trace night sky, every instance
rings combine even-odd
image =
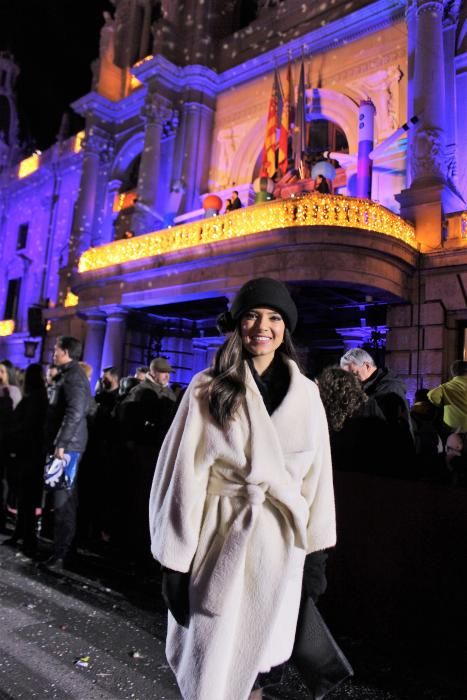
[[[88,0],[77,2],[70,0],[0,0],[0,50],[12,52],[21,71],[17,84],[17,101],[20,119],[21,137],[31,151],[34,147],[44,150],[54,142],[59,129],[62,115],[72,101],[90,91],[92,77],[90,64],[98,55],[100,27],[104,24],[103,10],[112,11],[110,0]],[[82,123],[77,116],[71,118],[71,132],[78,131]]]

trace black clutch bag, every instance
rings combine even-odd
[[[312,695],[313,700],[320,700],[344,681],[353,675],[353,670],[349,662],[336,642],[311,598],[307,596],[302,598],[299,615],[293,652],[291,659]]]

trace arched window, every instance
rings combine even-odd
[[[307,124],[307,147],[309,155],[313,158],[318,156],[326,151],[349,153],[349,148],[347,140],[344,132],[336,123],[329,120],[320,118],[321,119],[314,119]]]
[[[141,159],[141,153],[133,159],[128,167],[125,172],[119,191],[123,193],[136,189],[138,182],[138,178]]]

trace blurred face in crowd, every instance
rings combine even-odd
[[[376,368],[368,363],[364,363],[361,365],[359,365],[354,362],[351,362],[342,367],[344,370],[349,372],[353,374],[359,378],[362,382],[369,378],[373,373]]]
[[[274,309],[266,308],[254,308],[243,315],[240,328],[243,346],[253,357],[254,364],[257,371],[267,368],[274,356],[275,351],[279,348],[284,339],[285,328],[285,324],[280,313]]]
[[[9,381],[8,380],[8,374],[7,369],[4,364],[0,364],[0,384],[7,385],[8,385]]]
[[[55,344],[54,348],[53,361],[55,365],[60,366],[70,363],[71,359],[69,355],[68,350],[64,350],[57,344]]]
[[[146,373],[142,371],[138,370],[135,373],[134,377],[140,381],[143,381],[146,377]]]
[[[459,434],[453,433],[448,436],[445,449],[446,453],[446,458],[449,463],[453,458],[461,456],[463,451],[463,437]]]
[[[108,372],[104,372],[101,379],[103,387],[107,391],[111,391],[118,388],[119,382],[118,378]]]
[[[170,373],[166,372],[162,372],[155,370],[151,370],[151,374],[153,378],[156,383],[161,385],[162,386],[167,386],[169,382],[170,377]]]
[[[53,381],[56,376],[59,370],[55,367],[50,367],[47,369],[46,376],[46,382],[48,385],[52,385]]]

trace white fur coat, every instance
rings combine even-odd
[[[166,654],[185,700],[246,700],[258,673],[287,660],[292,650],[299,607],[304,557],[308,553],[335,545],[335,516],[330,452],[327,423],[317,387],[302,375],[293,361],[287,360],[292,375],[287,395],[272,415],[268,415],[261,396],[247,365],[247,394],[238,415],[224,431],[210,417],[206,400],[201,398],[196,388],[209,379],[205,372],[196,375],[188,388],[160,452],[150,498],[150,524],[153,556],[165,567],[182,572],[190,571],[190,623],[188,628],[179,626],[169,612]]]

